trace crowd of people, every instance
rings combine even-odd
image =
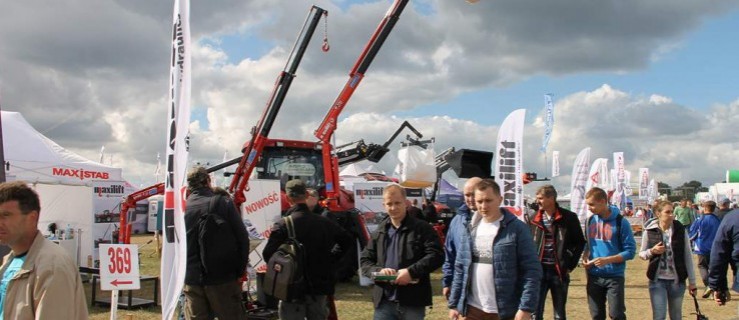
[[[586,292],[589,312],[593,319],[626,319],[625,288],[626,262],[636,256],[648,262],[649,292],[653,319],[681,319],[683,298],[686,290],[692,295],[697,295],[696,272],[693,266],[693,253],[697,258],[698,272],[705,287],[703,298],[712,297],[721,306],[731,299],[726,275],[729,265],[734,271],[733,291],[739,292],[735,269],[739,258],[739,210],[729,210],[730,201],[705,201],[697,212],[685,200],[678,205],[662,200],[652,203],[653,217],[646,222],[639,251],[629,222],[609,201],[606,191],[594,187],[585,194],[585,202],[591,214],[582,227],[576,214],[558,205],[556,189],[550,185],[541,186],[536,193],[537,211],[526,223],[501,205],[502,199],[499,185],[491,179],[470,178],[463,188],[464,202],[452,220],[443,244],[434,228],[423,217],[432,214],[410,210],[404,187],[394,184],[384,187],[382,199],[387,214],[361,253],[360,268],[363,275],[374,280],[372,295],[375,319],[425,319],[427,307],[432,305],[431,273],[442,268],[442,292],[447,302],[449,319],[543,319],[547,294],[550,298],[554,319],[565,319],[571,272],[581,265],[587,272]],[[12,252],[4,258],[0,288],[0,318],[11,319],[86,319],[87,311],[80,275],[70,257],[58,246],[41,236],[37,228],[40,209],[38,195],[23,182],[0,183],[0,243],[10,246]],[[188,176],[189,193],[185,215],[188,253],[184,294],[186,319],[247,319],[247,313],[242,302],[240,279],[249,247],[248,234],[230,197],[210,187],[210,176],[203,168],[195,168]],[[335,263],[354,245],[352,237],[320,208],[317,193],[298,179],[286,182],[285,191],[291,207],[286,213],[294,227],[282,220],[273,226],[262,256],[267,262],[289,238],[288,227],[305,250],[303,266],[308,285],[298,298],[278,302],[280,319],[328,319],[331,315],[335,281]],[[226,246],[203,247],[197,228],[204,215],[215,214],[232,229],[237,250],[233,267],[209,273],[202,252],[224,250]]]

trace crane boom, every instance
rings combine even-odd
[[[319,127],[315,130],[314,134],[321,142],[328,141],[336,130],[337,120],[346,105],[363,78],[365,73],[374,59],[398,20],[402,12],[409,0],[396,0],[386,14],[378,26],[363,50],[349,74],[350,77],[337,98],[332,105]]]
[[[322,122],[314,132],[314,136],[319,140],[324,165],[327,166],[325,172],[325,180],[326,206],[333,211],[341,211],[339,180],[339,160],[333,153],[330,140],[336,129],[339,116],[363,78],[365,73],[371,64],[398,20],[409,0],[395,0],[372,35],[349,74],[349,79],[328,111]]]
[[[246,143],[243,149],[243,154],[237,168],[234,173],[233,178],[229,187],[229,191],[234,195],[234,201],[237,207],[246,200],[243,191],[248,189],[248,181],[251,174],[262,153],[275,119],[280,110],[289,89],[301,60],[320,20],[321,17],[327,15],[327,11],[317,6],[313,6],[299,35],[293,48],[294,56],[291,54],[286,65],[286,69],[281,72],[277,79],[275,86],[261,118],[256,126],[252,129],[252,139]]]

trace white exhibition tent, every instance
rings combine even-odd
[[[41,206],[39,229],[46,234],[48,224],[55,222],[60,230],[70,226],[76,230],[81,230],[77,260],[81,264],[96,258],[93,248],[96,239],[110,239],[113,223],[94,223],[95,214],[104,208],[111,209],[133,188],[122,179],[122,169],[104,165],[87,159],[62,147],[36,130],[17,112],[2,111],[3,146],[8,181],[21,180],[28,182],[40,194]]]

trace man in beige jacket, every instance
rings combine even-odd
[[[0,273],[0,318],[5,319],[87,319],[88,315],[84,292],[79,274],[75,264],[63,248],[44,238],[37,228],[40,212],[39,198],[37,194],[23,182],[0,183],[0,243],[11,247],[11,252],[4,257]]]

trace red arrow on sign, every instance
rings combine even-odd
[[[112,285],[117,287],[119,284],[122,285],[129,284],[133,284],[133,281],[129,280],[130,281],[124,281],[116,279],[112,281],[111,284]]]

